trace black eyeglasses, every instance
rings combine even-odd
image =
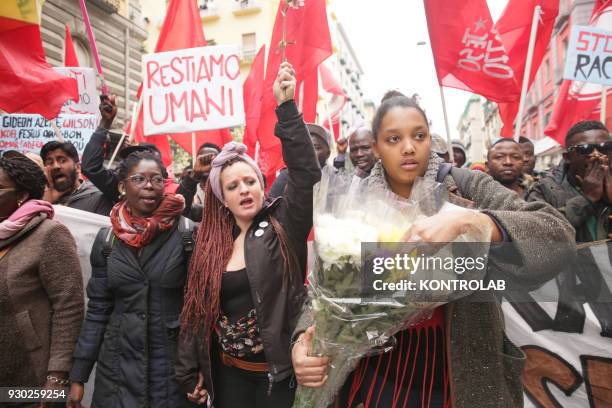
[[[603,154],[607,154],[612,153],[612,140],[607,142],[598,143],[592,144],[580,144],[571,146],[567,148],[567,152],[571,152],[574,151],[581,155],[588,155],[592,153],[596,149]]]
[[[143,175],[138,174],[128,177],[128,178],[136,187],[141,188],[145,186],[147,182],[150,182],[153,187],[158,188],[163,188],[165,180],[161,175],[155,175],[151,177],[147,177]]]

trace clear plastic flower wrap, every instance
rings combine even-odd
[[[419,272],[393,267],[385,273],[378,275],[371,273],[373,257],[394,256],[400,251],[408,251],[409,257],[425,257],[434,255],[445,259],[452,258],[465,250],[465,246],[458,250],[454,243],[470,243],[470,252],[487,253],[491,231],[484,229],[460,235],[453,243],[430,245],[401,243],[406,232],[416,220],[434,215],[442,211],[473,211],[448,203],[446,186],[420,178],[414,183],[409,200],[402,199],[383,187],[375,185],[369,180],[327,170],[323,172],[321,182],[314,187],[315,264],[309,275],[309,298],[315,326],[312,355],[329,357],[328,381],[320,388],[298,387],[293,408],[325,408],[335,399],[333,384],[338,384],[338,377],[346,376],[364,356],[387,351],[394,347],[394,334],[430,318],[435,308],[470,293],[449,288],[433,290],[387,290],[380,292],[374,290],[373,280],[379,281],[378,285],[422,279],[445,281],[456,279],[456,273],[434,268]],[[460,278],[467,279],[483,279],[485,270],[478,274],[471,271]],[[370,243],[364,248],[361,243]]]

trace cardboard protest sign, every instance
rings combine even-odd
[[[57,138],[48,120],[37,114],[6,114],[0,116],[0,150],[15,150],[39,154],[41,147],[46,143]],[[96,115],[61,115],[53,121],[61,129],[61,133],[65,141],[70,142],[75,146],[81,156],[85,147],[97,127],[98,119]]]
[[[151,135],[169,133],[183,133],[201,130],[221,129],[244,124],[244,112],[242,92],[242,82],[240,78],[240,62],[238,46],[228,46],[224,45],[193,48],[152,54],[143,56],[143,101],[144,135]]]
[[[99,102],[96,89],[96,76],[95,71],[91,68],[69,67],[56,67],[55,70],[61,74],[76,79],[78,84],[79,101],[75,103],[71,100],[67,101],[62,108],[60,114],[80,114],[99,115]]]
[[[564,76],[565,79],[574,80],[584,82],[603,84],[608,86],[612,85],[612,31],[604,29],[587,26],[579,26],[575,25],[572,29],[571,39],[568,48]]]

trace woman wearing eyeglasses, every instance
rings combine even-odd
[[[69,406],[80,407],[85,384],[88,380],[93,367],[97,362],[92,407],[185,407],[188,402],[175,381],[174,364],[184,286],[187,272],[190,242],[194,224],[180,216],[185,204],[182,195],[164,194],[165,168],[158,157],[148,152],[136,152],[129,155],[122,163],[119,170],[119,189],[122,199],[111,211],[112,228],[104,228],[98,234],[91,253],[92,275],[87,287],[89,302],[85,321],[74,356],[74,363],[70,376],[72,384]]]
[[[576,230],[576,242],[589,242],[612,238],[610,223],[612,200],[612,175],[610,171],[610,156],[612,156],[612,138],[609,131],[603,123],[595,121],[584,121],[576,124],[569,130],[566,136],[567,151],[563,155],[563,160],[556,169],[545,175],[535,184],[527,197],[527,201],[544,201],[550,204],[561,212]]]
[[[66,227],[53,220],[54,210],[49,203],[41,200],[46,184],[46,179],[42,169],[35,162],[13,151],[11,157],[7,154],[0,157],[0,386],[15,388],[32,387],[52,389],[65,389],[68,383],[67,378],[72,362],[72,355],[83,317],[84,302],[81,271],[74,239]],[[22,404],[21,407],[38,406],[40,404]]]

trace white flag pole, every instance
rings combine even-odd
[[[450,130],[448,119],[446,107],[444,94],[443,87],[439,85],[440,94],[443,111],[443,113],[447,138],[448,150],[450,163],[454,163],[454,152],[453,152],[451,139]]]
[[[520,130],[522,126],[524,109],[526,101],[526,98],[531,70],[533,56],[537,34],[538,25],[541,13],[541,6],[537,5],[534,9],[529,42],[523,79],[518,115],[515,127],[514,140],[518,142],[520,135]]]
[[[136,125],[140,112],[142,104],[142,95],[138,100],[137,104],[134,105],[132,113],[130,131],[128,140],[131,142],[133,141],[134,133]],[[107,168],[111,168],[112,165],[124,141],[126,136],[126,132],[123,132],[121,137],[109,161]]]
[[[601,105],[600,120],[604,125],[606,124],[607,104],[607,87],[606,85],[602,85],[601,98]]]

